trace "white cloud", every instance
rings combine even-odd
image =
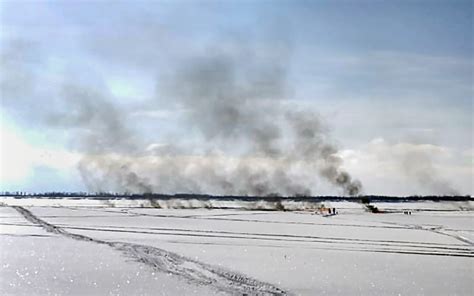
[[[358,149],[352,149],[342,150],[339,154],[344,160],[345,168],[363,181],[366,193],[371,194],[407,195],[414,194],[451,194],[455,192],[462,194],[473,194],[473,168],[472,161],[466,161],[470,151],[463,151],[451,148],[429,144],[418,144],[401,142],[397,143],[391,143],[382,138],[375,138],[367,144],[362,146]]]
[[[38,147],[30,143],[18,133],[4,126],[0,127],[0,179],[2,184],[6,185],[14,183],[22,183],[31,175],[35,167],[44,166],[62,171],[66,171],[74,168],[80,158],[78,154],[59,149],[47,148]]]
[[[131,116],[138,117],[147,117],[157,119],[166,119],[174,117],[180,113],[185,111],[179,110],[171,110],[161,109],[158,109],[154,110],[141,110],[131,113]]]

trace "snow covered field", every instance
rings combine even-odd
[[[278,212],[274,211],[251,211],[240,209],[173,209],[141,208],[139,203],[127,201],[111,201],[106,208],[103,202],[91,200],[59,200],[3,199],[4,206],[0,208],[0,295],[246,295],[277,295],[281,294],[300,295],[474,295],[474,215],[472,203],[385,203],[376,204],[380,209],[411,210],[412,216],[399,212],[376,214],[365,212],[361,204],[345,202],[327,204],[338,209],[339,215],[326,217],[307,211]]]

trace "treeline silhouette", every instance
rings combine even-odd
[[[174,194],[144,193],[143,194],[129,193],[105,192],[98,192],[94,193],[86,192],[60,192],[56,191],[50,192],[33,193],[18,191],[5,191],[0,193],[0,197],[29,198],[46,198],[50,199],[73,198],[77,199],[81,198],[94,199],[146,199],[169,200],[173,199],[190,200],[215,200],[217,199],[225,201],[237,200],[248,201],[264,200],[269,201],[279,201],[283,200],[320,202],[321,201],[346,201],[361,202],[367,204],[373,202],[398,202],[421,201],[473,201],[473,197],[469,195],[458,195],[454,196],[446,195],[422,195],[400,196],[369,195],[351,196],[281,196],[276,194],[264,196],[255,196],[219,195],[180,193]]]

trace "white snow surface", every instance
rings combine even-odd
[[[325,217],[310,211],[277,212],[273,211],[251,211],[239,209],[172,209],[140,208],[136,202],[114,201],[106,203],[90,200],[65,200],[4,199],[0,212],[0,295],[279,295],[474,295],[474,217],[471,203],[377,203],[378,208],[389,211],[384,214],[367,213],[361,204],[346,202],[333,202],[326,205],[338,208],[339,215]],[[408,210],[413,214],[406,215],[399,211]]]

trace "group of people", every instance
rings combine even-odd
[[[318,211],[315,212],[315,214],[318,214],[326,216],[335,215],[339,213],[336,210],[336,208],[329,208],[322,206],[320,207],[319,207]]]

